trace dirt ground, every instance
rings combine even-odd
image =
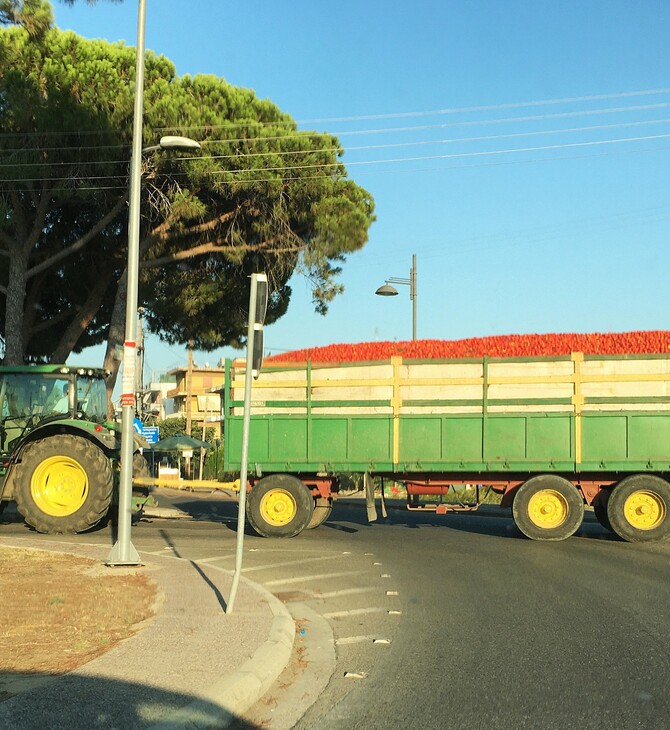
[[[53,675],[68,672],[102,654],[124,639],[136,633],[142,622],[153,615],[157,593],[157,586],[144,575],[126,573],[113,575],[101,571],[99,563],[81,557],[31,550],[0,547],[0,675]]]

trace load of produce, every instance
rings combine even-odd
[[[268,356],[265,361],[269,363],[292,363],[308,361],[323,363],[384,360],[396,355],[408,359],[450,359],[492,357],[507,357],[511,358],[565,356],[573,352],[581,352],[588,355],[663,354],[670,352],[670,331],[656,330],[618,333],[562,334],[525,334],[492,336],[454,340],[436,340],[432,339],[396,342],[387,341],[333,344],[321,347],[307,348]]]

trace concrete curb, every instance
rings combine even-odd
[[[242,577],[243,582],[259,593],[274,614],[267,641],[235,672],[209,687],[202,698],[182,708],[165,720],[154,725],[148,730],[199,730],[209,728],[226,728],[264,695],[289,663],[295,637],[295,621],[282,602],[269,592],[257,584]],[[221,709],[217,712],[212,711],[213,705]]]

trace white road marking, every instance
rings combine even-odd
[[[227,560],[235,557],[235,553],[230,553],[230,554],[212,557],[208,558],[199,559],[195,562],[202,563],[212,563],[221,560]]]
[[[245,573],[262,570],[280,568],[295,565],[300,565],[308,563],[330,560],[340,559],[341,555],[337,555],[321,556],[290,561],[266,564],[252,567],[244,568],[242,572]]]
[[[374,637],[371,635],[361,635],[357,636],[342,637],[337,639],[333,642],[337,645],[351,645],[361,643],[368,643],[374,641]]]
[[[347,572],[342,572],[319,574],[315,574],[275,580],[271,581],[266,581],[263,583],[266,587],[292,584],[316,580],[321,580],[341,577],[355,575],[360,575],[363,571],[345,571]]]
[[[383,607],[370,607],[366,608],[362,608],[331,612],[322,614],[327,619],[340,618],[350,616],[364,615],[368,614],[385,612],[387,610]]]
[[[346,589],[345,589],[323,593],[314,592],[313,594],[315,598],[334,598],[349,595],[353,595],[370,592],[373,592],[377,590],[376,586],[367,587]]]

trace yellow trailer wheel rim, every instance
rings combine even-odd
[[[641,530],[651,530],[656,528],[663,523],[666,517],[666,505],[662,498],[657,494],[648,490],[639,490],[632,493],[624,502],[624,514],[625,518],[632,527]]]
[[[273,489],[263,496],[260,503],[260,509],[261,515],[266,522],[274,526],[282,526],[291,522],[294,518],[297,512],[297,506],[294,498],[289,492],[282,489]]]
[[[73,514],[82,507],[88,495],[89,489],[88,478],[86,472],[76,460],[65,456],[54,456],[46,459],[40,463],[33,473],[30,485],[31,495],[37,507],[46,514],[56,517],[64,517]]]
[[[550,529],[558,527],[564,523],[568,516],[569,508],[566,498],[558,491],[551,489],[545,489],[537,492],[530,499],[528,505],[528,515],[533,524],[543,529]]]

